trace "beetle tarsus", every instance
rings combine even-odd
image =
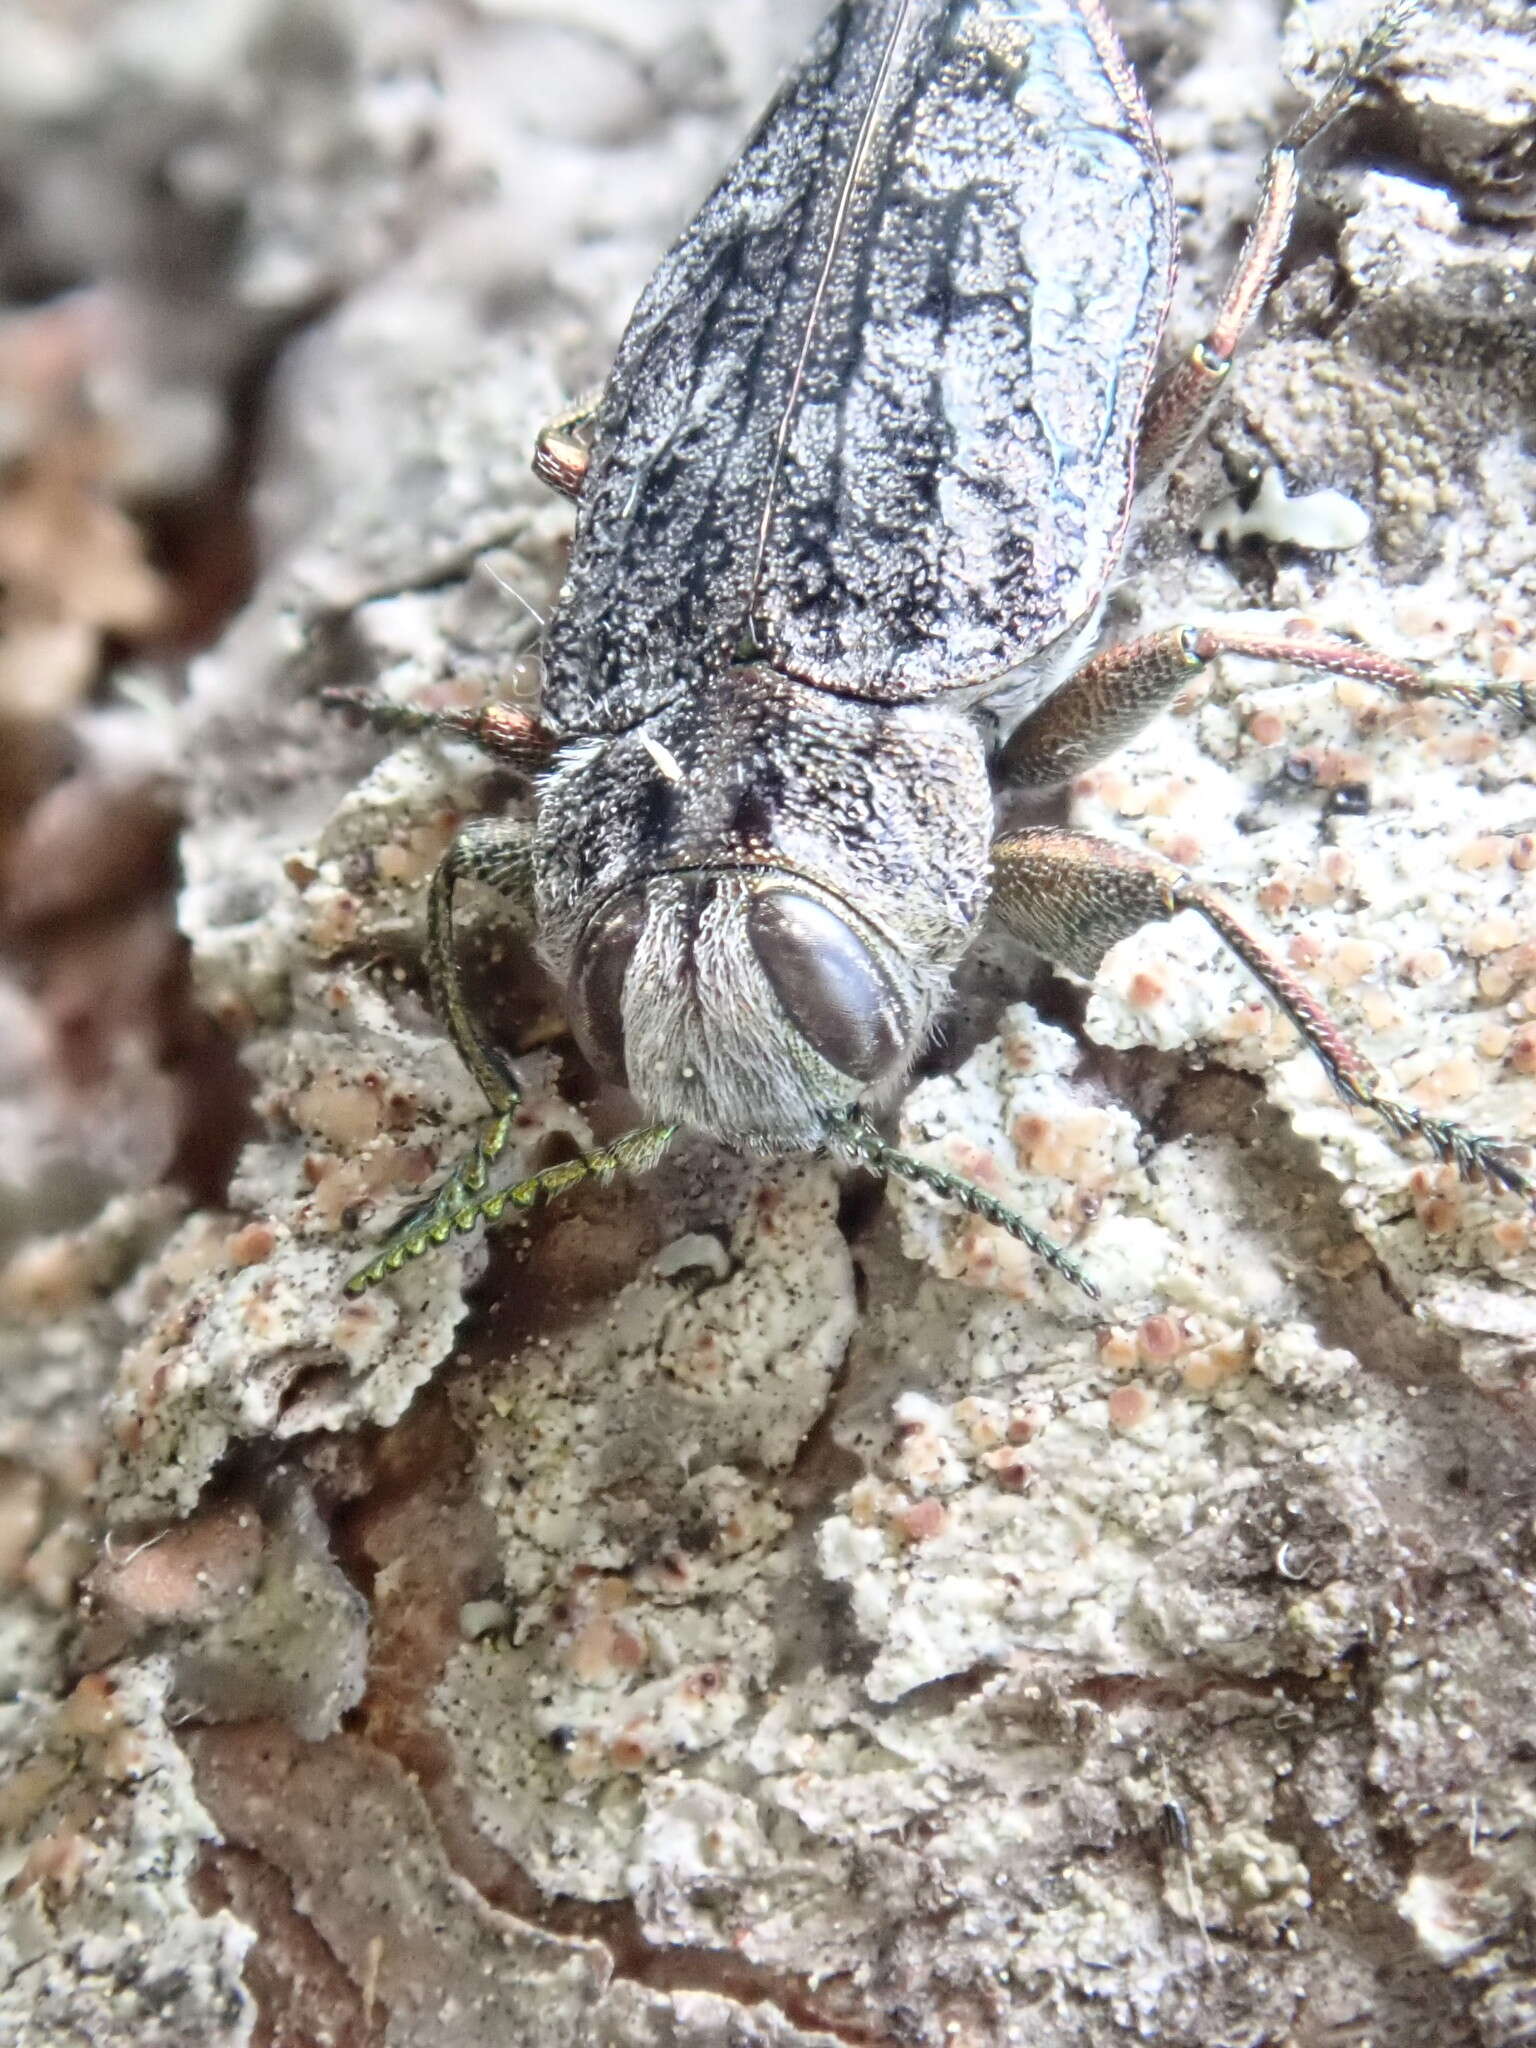
[[[592,1178],[604,1183],[619,1174],[641,1173],[656,1165],[676,1135],[676,1126],[652,1125],[630,1131],[611,1144],[569,1161],[559,1162],[509,1186],[487,1194],[482,1192],[486,1175],[483,1169],[484,1140],[428,1203],[410,1212],[374,1257],[345,1280],[344,1292],[359,1296],[412,1261],[445,1244],[452,1235],[466,1233],[481,1223],[498,1223],[509,1209],[526,1213]]]
[[[934,1165],[887,1143],[860,1112],[834,1126],[834,1143],[852,1159],[881,1175],[898,1177],[923,1187],[938,1197],[1000,1229],[1023,1244],[1049,1268],[1096,1302],[1101,1297],[1097,1287],[1063,1249],[1014,1210],[962,1176]]]

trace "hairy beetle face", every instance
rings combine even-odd
[[[971,719],[944,706],[871,707],[756,669],[731,671],[699,702],[688,697],[638,728],[569,745],[540,784],[532,863],[541,956],[567,990],[572,1028],[597,1070],[626,1085],[649,1121],[695,1129],[734,1149],[787,1152],[818,1148],[852,1105],[874,1106],[895,1093],[940,1010],[986,905],[994,809],[984,746]]]
[[[696,1128],[736,1146],[775,1151],[813,1148],[824,1139],[829,1117],[900,1076],[920,1042],[927,1011],[894,949],[858,913],[796,878],[762,869],[690,872],[657,876],[601,906],[578,943],[570,981],[571,1025],[585,1051],[605,1077],[625,1082],[650,1118]]]

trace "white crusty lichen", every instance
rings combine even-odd
[[[268,1136],[247,1149],[232,1194],[252,1222],[202,1217],[190,1221],[135,1285],[125,1305],[140,1331],[122,1357],[114,1401],[115,1439],[106,1490],[114,1520],[191,1507],[230,1444],[397,1419],[449,1352],[461,1314],[464,1269],[482,1256],[479,1245],[460,1242],[405,1274],[391,1289],[349,1299],[342,1283],[361,1255],[340,1233],[352,1215],[384,1216],[418,1198],[442,1159],[472,1144],[484,1105],[449,1044],[436,1030],[398,1020],[367,977],[340,966],[306,975],[296,988],[289,1027],[264,1039],[258,1057],[272,1118]],[[527,1170],[550,1131],[586,1138],[586,1122],[549,1088],[550,1059],[529,1061],[530,1094],[507,1155],[508,1172]]]
[[[1477,710],[1435,700],[1397,705],[1366,685],[1304,680],[1232,660],[1181,716],[1162,721],[1077,785],[1074,814],[1084,826],[1177,858],[1219,888],[1283,962],[1311,984],[1393,1088],[1414,1107],[1518,1143],[1536,1131],[1536,805],[1536,734],[1497,700]],[[1365,1237],[1402,1289],[1432,1316],[1444,1292],[1469,1324],[1468,1279],[1509,1306],[1536,1278],[1531,1218],[1516,1200],[1468,1185],[1335,1096],[1321,1068],[1250,975],[1191,913],[1122,942],[1105,961],[1090,996],[1086,1029],[1104,1045],[1190,1048],[1255,1073],[1336,1175]],[[1458,593],[1459,563],[1410,595],[1388,601],[1351,573],[1333,580],[1319,601],[1295,594],[1319,629],[1357,631],[1386,652],[1423,655],[1473,690],[1480,676],[1507,681],[1529,657],[1472,596]],[[1491,525],[1483,537],[1517,569],[1517,543]]]
[[[1397,1404],[1311,1329],[1271,1231],[1273,1195],[1244,1188],[1242,1153],[1229,1137],[1124,1146],[1120,1170],[1054,1182],[1037,1168],[1042,1147],[1101,1119],[1133,1120],[1071,1077],[1076,1045],[1021,1007],[1008,1015],[1003,1036],[949,1079],[928,1082],[907,1101],[906,1133],[949,1164],[961,1115],[969,1162],[1005,1200],[1047,1197],[1042,1222],[1060,1221],[1049,1190],[1071,1201],[1086,1184],[1096,1214],[1073,1249],[1097,1279],[1096,1242],[1138,1244],[1144,1261],[1135,1277],[1113,1267],[1102,1309],[1042,1303],[1043,1282],[995,1244],[993,1231],[956,1220],[922,1197],[902,1196],[909,1246],[932,1245],[937,1264],[979,1290],[965,1307],[932,1290],[881,1333],[896,1373],[930,1389],[900,1397],[866,1449],[873,1469],[819,1533],[822,1569],[849,1589],[854,1617],[879,1648],[866,1683],[877,1699],[1025,1650],[1069,1655],[1099,1668],[1177,1674],[1187,1660],[1259,1677],[1284,1667],[1323,1669],[1362,1631],[1364,1608],[1320,1634],[1303,1622],[1287,1580],[1287,1527],[1318,1517],[1363,1539],[1384,1525],[1372,1475]],[[1258,1603],[1209,1573],[1221,1530],[1256,1517],[1272,1523],[1270,1596]],[[1035,1082],[1021,1116],[1014,1091],[1020,1076]]]
[[[254,1936],[227,1911],[207,1912],[194,1891],[202,1848],[219,1837],[194,1789],[190,1763],[165,1721],[172,1680],[165,1660],[153,1658],[86,1676],[61,1702],[23,1695],[0,1708],[6,1775],[0,1790],[0,1879],[8,1902],[0,1923],[0,2036],[13,2043],[135,2043],[150,2048],[214,2039],[233,2048],[252,2039],[256,2011],[240,1970]]]
[[[851,1260],[836,1221],[836,1187],[827,1169],[792,1168],[769,1176],[746,1204],[722,1274],[667,1256],[572,1328],[497,1364],[492,1385],[468,1384],[457,1398],[474,1416],[474,1484],[496,1521],[500,1579],[508,1612],[505,1632],[465,1644],[448,1664],[433,1709],[448,1732],[482,1826],[549,1890],[603,1898],[622,1888],[646,1822],[645,1783],[659,1770],[684,1774],[727,1748],[740,1752],[781,1652],[774,1624],[798,1552],[784,1478],[825,1407],[855,1321]]]

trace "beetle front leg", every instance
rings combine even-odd
[[[481,818],[462,827],[434,872],[428,902],[426,961],[433,1004],[463,1061],[480,1086],[494,1115],[469,1155],[456,1166],[436,1193],[410,1211],[370,1261],[345,1282],[346,1292],[358,1294],[480,1217],[490,1169],[507,1149],[521,1095],[519,1084],[507,1057],[487,1039],[474,1018],[464,994],[453,917],[454,891],[459,880],[474,879],[494,888],[509,902],[514,928],[531,930],[535,921],[530,833],[524,824]]]
[[[994,843],[992,915],[1004,929],[1069,970],[1091,979],[1108,948],[1146,924],[1191,908],[1203,916],[1291,1019],[1344,1100],[1378,1115],[1398,1139],[1419,1136],[1441,1162],[1452,1164],[1465,1181],[1504,1190],[1536,1203],[1536,1176],[1527,1168],[1523,1148],[1478,1134],[1451,1120],[1430,1116],[1382,1090],[1375,1070],[1313,995],[1248,930],[1220,897],[1167,860],[1073,831],[1042,828],[1002,837]]]
[[[1401,0],[1378,23],[1347,68],[1320,100],[1295,121],[1266,159],[1258,209],[1224,297],[1211,326],[1187,357],[1155,380],[1142,422],[1137,461],[1138,489],[1161,479],[1197,432],[1231,368],[1236,349],[1253,324],[1273,284],[1292,229],[1299,187],[1299,157],[1307,145],[1363,94],[1371,73],[1400,38],[1413,9],[1412,0]]]
[[[1536,694],[1521,682],[1463,685],[1353,642],[1319,636],[1251,633],[1222,627],[1175,627],[1112,646],[1080,666],[1016,729],[999,757],[996,774],[1001,787],[1042,789],[1060,785],[1111,754],[1169,705],[1181,689],[1211,661],[1230,654],[1373,683],[1404,699],[1437,698],[1474,708],[1491,701],[1511,705],[1527,717],[1536,715]]]
[[[433,1005],[465,1063],[498,1115],[512,1111],[519,1101],[519,1088],[506,1056],[484,1039],[464,996],[453,915],[454,890],[461,880],[475,880],[495,890],[507,902],[512,930],[530,933],[536,928],[531,829],[523,823],[483,817],[462,826],[434,872],[428,899],[426,960]]]
[[[444,1245],[452,1234],[464,1233],[483,1222],[498,1223],[508,1209],[523,1215],[593,1178],[603,1184],[618,1175],[645,1173],[659,1161],[676,1135],[676,1125],[651,1125],[632,1130],[613,1142],[574,1159],[548,1166],[519,1182],[487,1194],[482,1181],[478,1192],[456,1174],[433,1201],[421,1206],[395,1230],[375,1258],[346,1280],[345,1292],[359,1295],[412,1261]]]
[[[531,465],[536,478],[573,500],[579,496],[590,459],[590,448],[583,434],[596,416],[603,394],[600,388],[587,393],[548,422],[537,436]]]

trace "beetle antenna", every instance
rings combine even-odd
[[[1031,1225],[1019,1214],[964,1177],[933,1165],[886,1142],[862,1111],[856,1111],[832,1127],[831,1141],[850,1158],[880,1174],[905,1179],[989,1223],[1026,1245],[1041,1261],[1095,1301],[1100,1300],[1100,1290],[1061,1248]]]

